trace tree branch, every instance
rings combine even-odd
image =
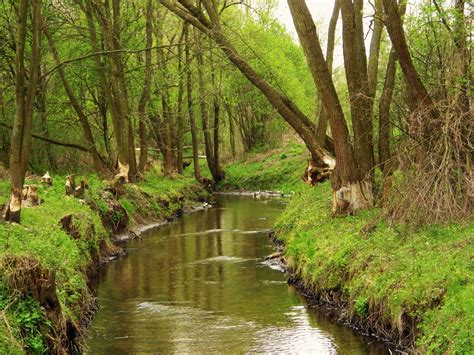
[[[63,142],[52,139],[48,137],[41,136],[37,134],[32,133],[32,137],[39,140],[56,145],[75,149],[80,150],[85,152],[89,152],[90,150],[89,148],[82,146],[78,144],[72,143]],[[9,125],[2,122],[0,122],[0,126],[4,127],[11,130],[13,127]]]

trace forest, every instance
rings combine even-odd
[[[469,353],[474,351],[474,269],[474,128],[472,91],[473,3],[463,0],[85,0],[2,0],[0,8],[0,353],[94,353],[156,351],[168,353],[314,352],[331,353],[331,348],[303,348],[304,342],[318,346],[316,337],[263,348],[249,328],[244,333],[255,347],[243,348],[228,333],[228,344],[210,336],[226,328],[221,318],[214,324],[189,319],[190,327],[209,327],[208,344],[171,338],[160,341],[174,346],[139,348],[141,334],[106,345],[94,337],[123,338],[99,325],[106,313],[108,294],[111,273],[122,298],[135,286],[143,299],[152,299],[143,283],[131,284],[127,278],[149,278],[181,288],[190,274],[176,275],[167,258],[177,255],[197,269],[204,268],[199,255],[214,252],[214,247],[204,252],[198,240],[216,234],[217,251],[207,273],[218,267],[221,282],[205,278],[196,286],[210,302],[205,306],[186,293],[174,296],[194,303],[193,310],[222,312],[229,317],[246,310],[233,310],[234,299],[216,295],[211,281],[226,287],[227,279],[244,272],[235,259],[244,257],[261,259],[284,271],[283,280],[303,296],[308,318],[314,303],[343,332],[355,332],[359,348],[333,340],[334,349],[341,353]],[[164,222],[188,224],[200,236],[193,245],[162,245],[168,264],[158,271],[135,256],[138,241],[164,240],[188,233],[182,230],[161,235]],[[255,312],[278,300],[289,303],[286,286],[271,292],[258,288],[242,302],[266,300]],[[251,242],[237,254],[224,254],[241,243],[240,235],[255,233],[271,244]],[[163,324],[136,321],[151,333]],[[115,275],[120,265],[136,259],[135,264]],[[108,307],[127,310],[128,304],[117,303]],[[273,324],[274,319],[267,315],[258,323]],[[173,319],[169,329],[179,328],[180,318]],[[263,255],[274,242],[277,253]],[[277,216],[271,206],[282,199]],[[240,218],[225,215],[232,208]],[[215,296],[221,307],[209,305]],[[285,323],[289,333],[300,333]],[[286,311],[276,307],[273,312],[281,315]]]

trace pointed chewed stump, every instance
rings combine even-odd
[[[31,207],[38,206],[41,202],[38,195],[38,186],[34,185],[24,185],[22,192],[22,207]]]
[[[74,195],[75,189],[76,188],[75,184],[75,175],[73,174],[66,176],[65,190],[66,196],[69,196]]]

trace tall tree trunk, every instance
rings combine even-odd
[[[380,167],[384,176],[392,175],[392,164],[388,162],[391,156],[390,147],[391,130],[390,119],[390,110],[395,82],[396,74],[396,54],[394,50],[390,52],[385,75],[385,80],[380,99],[379,106],[379,139],[378,143],[379,161]]]
[[[162,134],[164,146],[164,153],[165,151],[164,159],[164,163],[163,167],[165,176],[170,177],[175,171],[173,149],[172,128],[171,130],[173,119],[173,114],[170,107],[168,95],[167,91],[161,93],[162,99],[163,117],[163,121],[164,121]]]
[[[465,115],[469,115],[471,97],[468,90],[472,90],[472,74],[470,68],[472,57],[469,52],[469,47],[467,39],[468,35],[466,27],[465,4],[465,0],[455,0],[455,6],[456,12],[454,28],[454,41],[456,46],[460,72],[460,88],[458,98],[458,104],[461,112]]]
[[[400,12],[396,0],[383,0],[384,9],[386,16],[386,25],[393,47],[397,54],[398,60],[411,94],[417,105],[416,110],[419,110],[427,114],[433,118],[437,118],[439,114],[435,107],[433,102],[426,88],[422,82],[419,75],[414,66],[408,47],[405,36]],[[430,133],[429,125],[426,125],[424,135],[428,136]]]
[[[210,66],[211,76],[213,103],[214,124],[213,131],[214,134],[213,141],[214,144],[213,149],[214,154],[213,159],[214,169],[213,180],[217,183],[223,179],[224,175],[222,170],[220,166],[219,145],[220,106],[220,84],[216,83],[216,70],[214,61],[213,50],[213,44],[210,38],[209,40],[210,50]]]
[[[187,100],[188,112],[190,124],[192,141],[193,153],[193,157],[194,173],[196,180],[201,181],[201,177],[199,161],[199,143],[197,134],[196,129],[196,125],[194,116],[193,97],[193,87],[192,82],[191,61],[190,51],[189,32],[189,26],[186,22],[184,26],[185,50],[186,76],[187,90]]]
[[[370,46],[368,65],[368,93],[370,100],[370,114],[372,118],[373,112],[374,102],[376,93],[378,80],[378,71],[380,51],[381,40],[383,32],[384,25],[382,20],[383,12],[382,0],[375,0],[375,11],[373,19],[373,29]]]
[[[41,33],[41,0],[31,0],[32,8],[32,35],[31,54],[29,70],[28,83],[26,83],[25,52],[28,26],[27,25],[29,2],[28,0],[20,0],[18,7],[18,15],[16,48],[15,89],[16,103],[14,124],[11,138],[10,157],[10,165],[9,169],[12,192],[5,211],[5,221],[20,223],[22,192],[25,176],[27,170],[31,146],[32,134],[32,120],[35,97],[37,91],[38,71],[40,63]]]
[[[46,77],[42,77],[42,70],[41,65],[38,69],[39,83],[38,81],[37,104],[37,108],[42,128],[41,133],[45,138],[49,138],[50,136],[47,121],[47,109],[46,104],[47,90],[48,90]],[[57,169],[57,164],[51,148],[52,148],[50,144],[45,144],[44,146],[45,154],[49,164],[50,169],[55,170]]]
[[[147,0],[146,7],[146,45],[147,49],[145,53],[145,79],[138,107],[139,125],[139,134],[140,154],[138,170],[142,175],[144,173],[147,165],[148,157],[147,134],[147,111],[146,109],[150,94],[151,81],[153,72],[152,61],[152,52],[151,48],[153,44],[152,19],[152,15],[153,9],[152,0]]]
[[[395,51],[392,47],[388,60],[385,75],[385,79],[379,102],[379,139],[378,143],[379,159],[380,168],[384,177],[388,177],[393,173],[395,166],[394,162],[391,159],[391,152],[390,147],[391,135],[390,110],[396,78],[396,66],[397,56]],[[406,8],[406,4],[404,0],[401,0],[400,11],[401,16],[405,15]]]
[[[95,143],[95,142],[91,127],[88,120],[67,79],[65,74],[64,67],[60,64],[61,62],[57,48],[53,38],[47,27],[43,31],[48,41],[54,59],[58,67],[58,73],[69,101],[77,115],[81,124],[85,142],[88,148],[93,161],[95,170],[99,173],[103,173],[108,169],[103,157],[100,154]]]
[[[202,53],[202,37],[200,33],[197,33],[196,39],[197,39],[196,43],[198,47],[196,51],[197,66],[198,76],[199,98],[202,126],[204,138],[206,159],[208,166],[212,176],[215,177],[214,151],[213,153],[212,141],[209,128],[209,114],[207,108],[206,95],[207,97],[206,87],[204,81],[203,71],[204,67],[204,63]]]
[[[372,128],[371,101],[369,96],[368,87],[367,60],[364,42],[364,35],[362,25],[362,0],[341,0],[341,8],[343,28],[343,42],[344,64],[350,99],[351,117],[354,135],[354,150],[357,161],[364,176],[368,176],[374,166],[373,157]]]
[[[369,208],[373,206],[372,186],[360,172],[349,138],[349,133],[341,106],[335,88],[334,84],[322,51],[314,22],[304,0],[288,0],[289,5],[293,20],[314,81],[321,94],[324,107],[329,116],[329,120],[333,136],[336,155],[336,165],[333,180],[333,214],[339,214],[352,213],[360,209]]]
[[[328,28],[326,56],[326,60],[328,67],[328,71],[332,74],[333,65],[333,61],[335,42],[335,34],[340,11],[340,0],[335,0],[334,5],[333,11]],[[328,116],[322,104],[321,94],[319,92],[318,97],[318,103],[317,107],[319,107],[318,122],[317,131],[316,133],[317,139],[321,146],[324,146],[328,124]]]
[[[178,48],[178,86],[177,109],[177,135],[176,139],[177,143],[177,169],[179,174],[183,174],[184,167],[183,165],[184,161],[183,156],[184,134],[184,113],[183,109],[184,87],[183,68],[182,64],[183,58],[183,45],[179,43]],[[183,24],[183,32],[181,36],[183,39],[185,29]]]
[[[231,149],[232,158],[235,159],[236,157],[235,135],[234,122],[233,116],[232,114],[230,105],[227,103],[225,103],[224,106],[226,110],[228,118],[229,126],[229,141]]]
[[[135,152],[133,126],[130,116],[123,65],[120,52],[121,48],[120,37],[121,28],[120,7],[120,0],[112,0],[112,11],[109,6],[109,2],[102,3],[96,0],[90,2],[86,2],[85,12],[87,17],[92,46],[94,50],[98,49],[97,38],[92,11],[93,9],[101,27],[106,50],[111,51],[109,57],[110,73],[108,81],[105,68],[101,62],[99,56],[95,56],[97,70],[103,91],[106,93],[107,102],[110,109],[117,146],[119,175],[125,176],[127,181],[135,178],[137,171]]]

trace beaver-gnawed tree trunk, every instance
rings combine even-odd
[[[16,91],[16,106],[14,124],[11,138],[10,157],[10,166],[9,171],[12,191],[10,198],[5,208],[5,221],[20,223],[23,185],[28,164],[32,137],[32,118],[37,85],[40,58],[41,38],[41,0],[34,0],[31,2],[32,20],[31,19],[32,36],[31,53],[28,76],[26,75],[25,60],[25,51],[28,27],[27,22],[30,2],[26,0],[20,0],[18,7],[18,18],[16,38],[16,64],[15,73],[16,79],[15,83]]]
[[[304,0],[288,0],[288,2],[295,26],[315,84],[322,96],[322,102],[328,115],[333,138],[336,156],[336,165],[333,178],[333,214],[340,214],[353,213],[358,210],[373,207],[372,185],[360,169],[350,142],[350,138],[343,111],[335,89],[334,84],[322,51],[314,22]]]

